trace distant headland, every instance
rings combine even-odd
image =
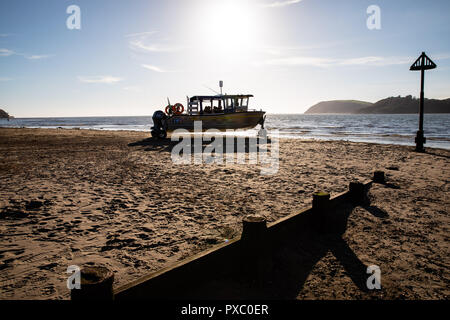
[[[326,113],[331,114],[402,114],[419,113],[419,99],[409,95],[405,97],[390,97],[379,101],[375,103],[353,100],[336,100],[320,102],[309,108],[304,114],[322,114]],[[425,99],[424,113],[450,113],[450,98],[442,100],[434,99]]]
[[[15,117],[11,116],[7,113],[7,112],[2,109],[0,109],[0,118],[2,118],[11,119]]]

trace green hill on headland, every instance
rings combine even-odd
[[[374,103],[352,100],[337,100],[320,102],[308,109],[305,114],[321,113],[336,114],[336,113],[353,114],[398,114],[419,113],[419,99],[410,95],[405,97],[390,97]],[[450,113],[450,98],[442,100],[434,99],[425,99],[424,104],[424,113]]]
[[[368,102],[353,100],[334,100],[332,101],[326,101],[320,102],[309,108],[305,113],[357,113],[357,111],[364,108],[370,107],[374,104]]]
[[[12,118],[9,114],[2,109],[0,109],[0,118]]]

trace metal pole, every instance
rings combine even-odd
[[[421,72],[421,83],[420,102],[420,108],[419,113],[420,111],[419,126],[419,130],[422,131],[423,131],[423,127],[424,109],[424,77],[425,71],[422,67]],[[422,63],[424,63],[424,58],[422,58]]]
[[[421,67],[422,65],[421,72],[421,87],[420,96],[419,117],[419,131],[417,131],[416,140],[415,138],[416,146],[416,151],[420,152],[424,152],[424,146],[423,146],[426,141],[424,137],[423,125],[424,113],[424,74],[425,68],[424,70],[425,60],[425,54],[426,53],[422,52]]]

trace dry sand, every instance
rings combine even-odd
[[[171,160],[170,147],[163,143],[152,143],[147,132],[124,132],[56,129],[3,129],[0,135],[0,299],[69,299],[66,283],[68,266],[96,262],[107,266],[115,272],[115,286],[122,285],[147,273],[160,269],[213,245],[240,235],[242,218],[250,213],[264,215],[270,223],[310,205],[313,192],[321,190],[335,194],[346,190],[349,182],[355,179],[367,180],[376,169],[384,170],[392,186],[375,185],[370,189],[371,207],[355,207],[350,216],[343,240],[365,265],[377,264],[381,269],[383,291],[376,296],[380,298],[431,299],[449,299],[449,211],[450,151],[429,148],[426,154],[414,153],[411,147],[344,142],[281,140],[279,172],[271,176],[261,176],[260,165],[240,164],[174,165]],[[362,299],[374,296],[359,290],[333,253],[329,250],[313,267],[298,292],[297,299]]]

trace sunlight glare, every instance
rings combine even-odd
[[[258,22],[255,16],[254,8],[251,7],[247,1],[232,1],[209,1],[204,7],[198,23],[198,29],[200,36],[202,47],[208,47],[216,52],[223,54],[239,54],[249,50],[257,45],[259,29],[258,28]]]

